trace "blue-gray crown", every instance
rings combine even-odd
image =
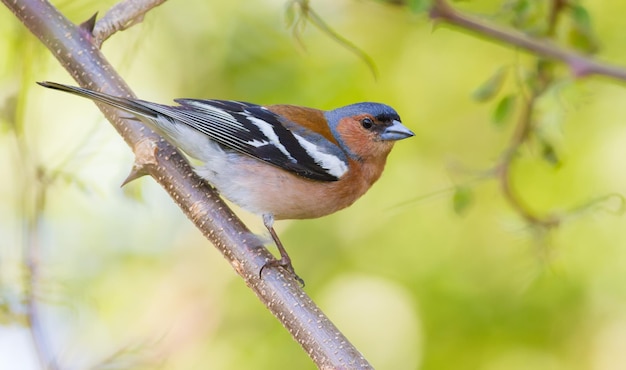
[[[332,130],[336,126],[341,119],[350,116],[365,114],[369,114],[380,121],[392,121],[394,120],[402,122],[397,112],[391,107],[385,104],[370,102],[363,102],[349,105],[326,112],[325,116]]]

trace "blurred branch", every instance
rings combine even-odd
[[[534,81],[534,83],[529,82],[530,97],[526,98],[516,127],[508,147],[505,151],[497,168],[497,173],[504,196],[512,207],[530,224],[547,228],[557,227],[562,220],[556,215],[539,216],[535,214],[515,190],[512,178],[512,166],[521,146],[527,143],[534,129],[533,124],[533,116],[537,100],[544,94],[555,81],[554,73],[550,73],[549,62],[540,57],[536,62],[536,67],[528,81]],[[548,25],[546,33],[546,37],[553,37],[558,24],[559,17],[566,4],[565,0],[553,0],[548,15]]]
[[[26,269],[24,276],[24,300],[26,311],[26,317],[36,353],[43,369],[55,370],[60,369],[56,356],[53,350],[41,316],[40,298],[42,289],[41,258],[41,223],[45,206],[47,193],[49,186],[43,169],[39,168],[38,164],[32,161],[27,149],[24,144],[24,139],[16,136],[18,149],[21,159],[21,165],[24,170],[23,175],[23,188],[26,189],[21,200],[22,204],[21,209],[24,214],[24,242],[23,257]],[[32,204],[29,197],[34,197]]]
[[[125,30],[142,21],[147,12],[165,2],[167,0],[123,0],[111,7],[101,19],[96,22],[92,32],[96,46],[100,48],[103,42],[105,41],[116,32]]]
[[[552,0],[551,3],[550,10],[548,18],[548,29],[546,34],[551,37],[555,35],[556,31],[556,27],[558,23],[559,18],[562,12],[566,7],[568,3],[568,0]]]
[[[562,215],[554,213],[541,216],[532,210],[515,189],[513,182],[513,173],[512,168],[522,146],[528,143],[531,136],[537,130],[534,126],[536,103],[557,81],[551,67],[552,61],[564,62],[575,77],[583,77],[591,75],[601,75],[620,80],[626,81],[626,69],[621,67],[598,61],[589,56],[573,50],[562,47],[548,40],[555,37],[557,26],[562,14],[572,4],[566,0],[551,0],[547,16],[547,27],[543,39],[533,38],[519,31],[504,28],[466,15],[453,9],[446,0],[434,0],[429,15],[436,21],[442,21],[462,28],[510,46],[519,47],[537,55],[535,69],[526,78],[526,88],[529,92],[526,97],[523,90],[519,93],[524,99],[522,110],[508,146],[491,174],[495,174],[500,184],[504,197],[520,216],[531,225],[549,229],[560,225],[566,215],[578,212],[577,207]],[[579,208],[583,209],[596,202],[595,200]]]
[[[126,115],[115,109],[99,106],[106,117],[133,150],[136,156],[133,175],[148,174],[159,183],[205,236],[214,244],[250,288],[288,330],[319,368],[372,368],[358,351],[330,321],[306,294],[292,276],[276,268],[265,268],[262,280],[258,272],[272,256],[232,212],[209,185],[197,176],[178,151],[154,133],[135,120],[124,119]],[[100,52],[92,43],[93,37],[88,28],[74,25],[46,0],[1,0],[15,15],[51,52],[81,86],[120,96],[133,96],[132,92]]]
[[[291,26],[294,38],[302,45],[301,34],[307,21],[312,24],[339,44],[354,54],[365,63],[372,73],[375,79],[378,77],[378,71],[375,62],[366,52],[362,50],[353,43],[329,26],[320,15],[311,8],[309,0],[290,0],[287,6],[287,13],[288,25]]]
[[[10,310],[17,322],[27,322],[35,354],[42,369],[56,370],[60,368],[57,357],[51,345],[42,316],[42,307],[40,303],[42,299],[46,282],[42,269],[41,261],[42,257],[42,238],[43,224],[47,195],[51,182],[46,174],[46,170],[41,165],[36,151],[31,148],[25,134],[27,90],[21,89],[7,101],[2,113],[11,128],[7,131],[11,134],[15,147],[14,156],[11,160],[16,166],[15,176],[8,176],[4,181],[13,181],[21,191],[16,199],[19,219],[22,233],[21,248],[23,270],[20,271],[22,286],[19,309]],[[19,75],[22,80],[32,80],[32,63],[25,61],[22,65]],[[33,42],[23,44],[28,54],[38,54],[30,47],[37,44]]]
[[[559,46],[546,40],[532,38],[520,32],[500,27],[466,15],[453,9],[446,0],[434,0],[430,13],[431,18],[451,24],[503,43],[521,48],[546,58],[563,62],[569,66],[575,77],[582,77],[590,75],[601,75],[620,80],[626,81],[626,68],[602,62],[585,55]]]
[[[560,222],[558,217],[549,216],[541,217],[535,214],[514,189],[512,177],[512,166],[521,146],[526,143],[532,131],[532,113],[537,99],[541,93],[539,92],[531,95],[526,102],[516,128],[509,145],[503,155],[499,164],[496,168],[496,173],[498,177],[504,196],[515,210],[529,223],[533,225],[549,228],[558,226]]]

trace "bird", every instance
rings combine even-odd
[[[80,87],[45,81],[36,83],[42,86],[87,98],[121,110],[131,114],[199,163],[193,168],[199,176],[210,184],[225,198],[251,213],[260,215],[280,254],[280,259],[268,261],[261,269],[271,266],[282,266],[304,285],[303,280],[296,274],[289,256],[273,227],[275,220],[318,218],[346,208],[367,192],[382,174],[388,156],[396,141],[411,137],[415,134],[403,124],[398,113],[386,104],[370,102],[355,103],[327,111],[313,108],[284,104],[264,106],[240,101],[224,100],[174,99],[178,106],[164,105],[133,98],[120,97]]]

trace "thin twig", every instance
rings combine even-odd
[[[533,73],[536,81],[530,89],[530,95],[526,98],[515,129],[508,147],[505,151],[497,168],[497,173],[504,196],[512,207],[530,224],[547,228],[559,226],[561,219],[556,215],[540,216],[534,213],[519,194],[514,189],[512,177],[512,167],[521,147],[528,141],[533,131],[533,116],[537,100],[547,91],[550,85],[554,83],[554,75],[545,72],[544,59],[539,58],[536,63],[536,68]],[[548,24],[546,35],[552,36],[557,27],[560,14],[567,4],[564,0],[552,0],[550,11],[548,15]]]
[[[446,0],[434,0],[433,6],[430,12],[431,18],[451,24],[474,32],[486,37],[510,46],[515,46],[552,60],[558,60],[568,65],[574,77],[582,77],[590,75],[601,75],[619,80],[626,81],[626,68],[595,60],[591,57],[559,46],[549,41],[532,38],[520,32],[504,28],[461,13],[452,8]]]
[[[303,44],[301,38],[301,30],[304,26],[306,21],[312,24],[339,44],[354,54],[365,63],[376,80],[378,76],[378,69],[373,59],[368,54],[331,27],[324,20],[310,5],[308,0],[292,0],[288,6],[290,7],[294,6],[298,8],[298,17],[292,26],[295,39],[301,44]]]
[[[557,226],[560,222],[558,218],[550,215],[542,217],[535,214],[525,202],[521,196],[515,191],[512,178],[512,167],[521,147],[527,141],[532,130],[532,113],[535,106],[536,99],[539,97],[540,93],[534,93],[525,103],[515,131],[512,136],[510,143],[503,155],[500,162],[496,168],[496,172],[504,196],[512,207],[530,224],[549,228]]]
[[[561,14],[568,4],[568,0],[552,0],[548,17],[548,28],[546,34],[549,38],[550,37],[554,36],[556,32],[558,22]]]

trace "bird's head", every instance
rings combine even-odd
[[[374,157],[386,157],[396,141],[414,136],[413,132],[403,125],[397,112],[389,106],[381,103],[364,102],[338,108],[325,113],[326,119],[335,138],[342,147],[346,151],[355,159],[362,159]]]

